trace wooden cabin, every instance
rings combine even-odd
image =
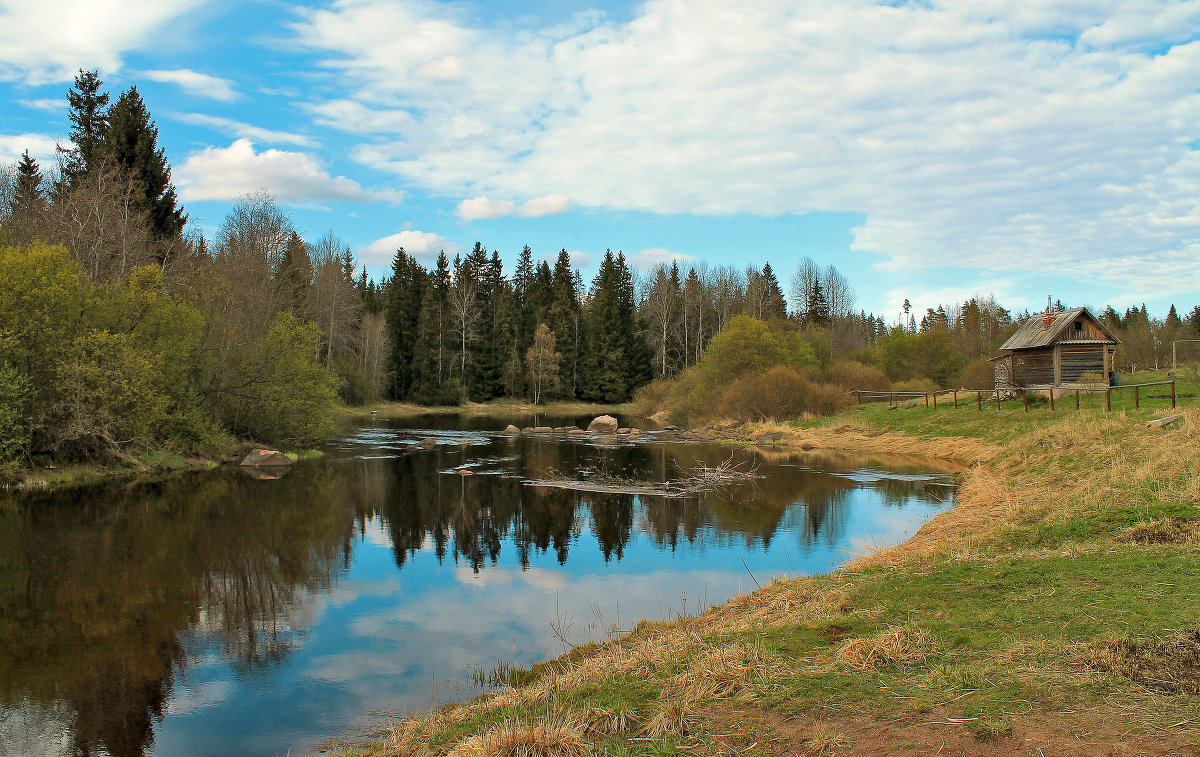
[[[1082,377],[1087,374],[1100,375],[1106,385],[1113,365],[1113,352],[1120,341],[1110,330],[1085,308],[1076,308],[1058,312],[1048,312],[1035,315],[1020,325],[1017,331],[999,348],[1000,354],[992,358],[997,388],[1071,388],[1083,384]]]

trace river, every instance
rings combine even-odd
[[[377,734],[390,718],[478,694],[477,675],[503,662],[525,665],[631,627],[640,618],[660,619],[695,613],[779,576],[824,573],[858,553],[903,541],[932,516],[954,504],[953,472],[892,461],[723,447],[650,431],[634,441],[499,434],[508,421],[532,425],[534,418],[430,416],[365,424],[272,481],[227,468],[149,485],[111,485],[0,500],[0,755],[292,755]],[[577,491],[528,483],[554,479],[649,483],[676,480],[727,461],[753,477],[713,491],[681,497]],[[537,419],[539,423],[586,425],[587,418]]]

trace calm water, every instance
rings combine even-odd
[[[334,736],[352,741],[379,729],[385,717],[472,695],[471,671],[505,661],[528,664],[637,621],[696,612],[778,575],[822,572],[871,547],[899,542],[953,501],[949,473],[882,466],[869,460],[731,450],[716,445],[673,442],[649,433],[635,444],[504,437],[496,433],[509,419],[433,417],[400,423],[378,422],[328,447],[324,459],[299,463],[278,480],[258,480],[238,470],[222,470],[142,488],[111,487],[0,503],[0,755],[299,755]],[[691,498],[599,494],[527,485],[522,481],[574,477],[651,481],[682,478],[686,469],[720,463],[731,456],[762,476],[732,488]],[[438,446],[417,450],[412,443],[431,436]]]

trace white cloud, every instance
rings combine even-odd
[[[520,217],[535,218],[567,212],[572,208],[572,203],[566,195],[556,193],[530,199],[522,205],[519,212]]]
[[[400,196],[396,191],[368,191],[351,179],[331,176],[315,159],[307,154],[270,149],[257,153],[249,139],[238,139],[227,148],[209,147],[191,154],[176,172],[181,197],[184,201],[229,200],[264,189],[282,202],[303,203],[338,201],[356,202],[367,201],[399,202]]]
[[[40,163],[44,176],[49,162],[54,160],[57,154],[57,141],[53,138],[43,135],[27,133],[18,135],[0,135],[0,162],[9,162],[18,160],[27,149],[31,156]],[[64,147],[71,147],[70,142],[64,140]]]
[[[307,147],[314,147],[318,144],[310,137],[300,134],[266,129],[232,119],[200,113],[173,113],[168,116],[180,122],[206,127],[236,138],[244,138],[256,143],[281,144],[290,144]]]
[[[516,212],[516,204],[510,201],[495,201],[483,196],[461,201],[456,208],[455,214],[464,221],[496,219],[511,215]]]
[[[1200,166],[1190,145],[1200,112],[1194,72],[1200,67],[1199,4],[1133,0],[1117,4],[1005,2],[881,4],[870,0],[767,0],[733,9],[720,0],[647,0],[630,21],[501,34],[435,4],[339,0],[303,14],[296,36],[346,82],[347,99],[364,109],[404,113],[394,131],[356,149],[354,158],[394,172],[433,191],[467,197],[458,214],[466,220],[520,212],[515,202],[486,199],[567,196],[580,207],[672,213],[780,215],[818,211],[861,212],[867,219],[854,233],[854,248],[882,252],[891,271],[968,264],[984,277],[1002,272],[1054,270],[1146,290],[1165,278],[1174,291],[1197,286],[1196,276],[1157,276],[1154,261],[1184,259],[1200,232]]]
[[[461,201],[454,212],[464,221],[495,219],[515,215],[525,218],[537,218],[569,211],[573,207],[570,199],[565,195],[557,193],[531,199],[519,206],[514,201],[500,200],[493,200],[485,196],[481,196]]]
[[[123,54],[144,45],[167,24],[202,4],[205,0],[125,0],[118,6],[86,0],[57,0],[50,4],[33,0],[0,0],[0,80],[17,80],[34,85],[70,80],[79,68],[96,69],[111,73],[121,69]],[[178,35],[178,27],[171,32]]]
[[[358,259],[371,267],[384,267],[390,265],[398,248],[403,247],[407,253],[428,264],[435,260],[438,254],[443,251],[449,256],[453,256],[463,248],[446,238],[434,233],[415,230],[405,230],[377,240],[357,250]]]
[[[156,82],[175,84],[189,94],[225,102],[235,101],[239,96],[234,88],[234,84],[231,80],[217,77],[187,69],[176,69],[174,70],[151,70],[141,72],[139,76]]]
[[[347,132],[363,134],[402,134],[411,129],[415,122],[413,116],[405,110],[369,108],[358,102],[342,99],[302,105],[303,108],[314,115],[316,124],[332,127]]]
[[[669,265],[676,262],[684,264],[698,260],[696,256],[673,251],[663,248],[649,248],[627,255],[626,259],[629,264],[640,271],[648,271],[659,265]]]
[[[38,99],[21,99],[17,102],[26,108],[50,112],[55,112],[66,109],[67,104],[65,98],[40,98]]]

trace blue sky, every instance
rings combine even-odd
[[[1155,312],[1200,304],[1200,3],[1153,0],[1011,2],[997,0],[919,2],[662,0],[640,3],[339,0],[301,4],[259,0],[132,0],[124,2],[0,0],[0,161],[11,161],[24,149],[48,159],[67,133],[64,94],[78,68],[97,69],[113,94],[136,83],[155,117],[185,206],[197,228],[210,234],[236,199],[258,189],[273,193],[310,240],[333,230],[377,273],[400,243],[424,259],[483,243],[511,261],[525,243],[545,257],[565,247],[589,276],[606,248],[623,249],[640,268],[671,259],[738,265],[772,263],[784,284],[802,256],[837,265],[856,287],[860,307],[893,318],[905,297],[921,308],[991,293],[1009,307],[1038,307],[1049,293],[1069,305],[1146,304]]]

